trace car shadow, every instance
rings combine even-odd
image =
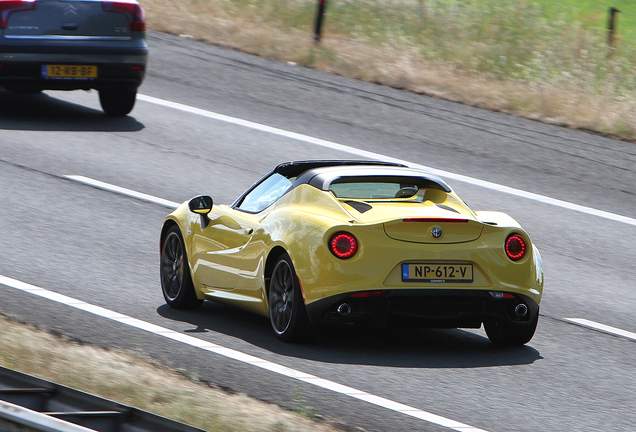
[[[112,117],[105,115],[102,111],[55,98],[45,93],[24,93],[12,92],[0,89],[0,130],[58,131],[121,132],[135,132],[143,129],[144,125],[131,116],[119,117]]]
[[[184,330],[188,334],[212,331],[231,336],[280,355],[327,363],[367,365],[390,367],[423,368],[473,368],[530,364],[543,358],[537,350],[528,345],[520,347],[499,347],[492,344],[485,336],[458,329],[392,329],[355,326],[323,327],[314,332],[309,341],[299,344],[291,344],[280,342],[273,333],[267,318],[232,307],[205,301],[202,307],[194,311],[175,310],[164,304],[157,309],[160,316],[171,320],[186,323],[191,327]]]

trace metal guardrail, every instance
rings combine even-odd
[[[203,430],[134,408],[53,383],[22,373],[0,367],[0,432],[204,432]]]
[[[68,432],[95,432],[95,429],[90,429],[71,423],[31,410],[29,410],[18,405],[7,402],[0,401],[0,431],[5,432],[57,432],[61,431]]]

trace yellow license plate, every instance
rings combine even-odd
[[[472,264],[438,263],[406,263],[402,265],[402,280],[406,282],[420,282],[443,283],[469,283],[473,281],[473,268]]]
[[[43,69],[43,75],[47,78],[97,78],[97,66],[89,65],[46,65]]]

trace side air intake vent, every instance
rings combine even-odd
[[[372,206],[366,203],[358,201],[346,201],[344,202],[358,211],[358,212],[363,213],[364,213],[369,210],[372,209]]]
[[[438,204],[436,203],[435,205],[440,208],[446,210],[451,211],[456,213],[460,213],[458,211],[448,206],[442,204]]]

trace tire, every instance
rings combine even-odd
[[[512,322],[500,319],[494,318],[484,321],[484,327],[487,335],[491,342],[497,345],[506,346],[521,346],[527,343],[533,338],[538,322],[539,313],[538,310],[535,317],[530,323],[522,323]]]
[[[275,266],[270,280],[269,295],[269,307],[270,321],[277,338],[284,342],[294,342],[306,339],[309,322],[297,276],[290,258],[288,254],[283,254],[278,260]]]
[[[99,90],[99,97],[102,108],[105,113],[110,116],[124,116],[130,113],[134,106],[136,98],[137,90],[136,88],[127,88],[105,88]]]
[[[160,262],[160,270],[162,290],[166,302],[170,307],[178,309],[197,309],[204,301],[197,298],[192,281],[186,253],[182,236],[178,226],[173,226],[168,231],[162,243]]]

